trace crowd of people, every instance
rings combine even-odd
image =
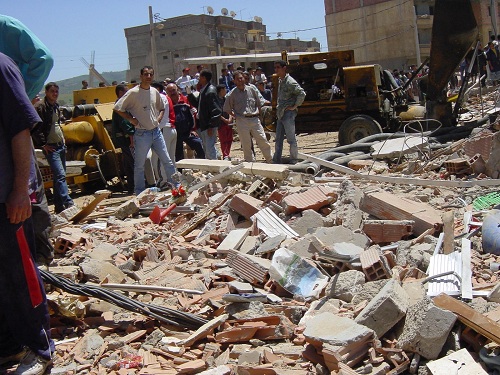
[[[129,192],[138,194],[145,188],[144,165],[152,149],[157,156],[157,163],[153,154],[153,166],[158,165],[158,186],[177,185],[172,177],[176,170],[176,163],[185,157],[184,144],[193,152],[196,158],[231,160],[231,150],[235,129],[238,134],[242,147],[245,161],[252,162],[256,161],[255,141],[266,163],[281,163],[284,138],[290,145],[290,160],[293,164],[298,158],[298,149],[295,134],[295,119],[297,108],[304,100],[306,93],[286,71],[287,62],[279,60],[274,65],[278,80],[276,147],[273,154],[260,120],[262,106],[271,104],[272,94],[267,85],[267,78],[260,67],[236,70],[231,62],[222,71],[217,84],[212,83],[213,73],[199,64],[195,76],[190,76],[190,68],[183,68],[181,76],[174,80],[156,81],[152,67],[144,66],[140,73],[140,83],[129,90],[126,85],[118,84],[116,88],[117,100],[114,107],[111,136],[117,146],[122,147],[124,167]]]

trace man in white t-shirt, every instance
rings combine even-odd
[[[177,187],[178,183],[176,183],[172,180],[172,176],[176,171],[173,163],[169,156],[163,136],[159,128],[159,123],[161,122],[165,112],[165,108],[164,103],[158,91],[151,86],[155,72],[151,66],[146,66],[141,69],[140,76],[141,84],[131,89],[121,98],[115,103],[114,110],[131,123],[135,127],[134,142],[135,149],[134,180],[134,193],[138,195],[145,189],[144,166],[149,150],[152,149],[158,156],[167,174],[167,181]]]
[[[191,76],[189,74],[190,70],[191,69],[187,67],[182,70],[182,76],[179,77],[175,82],[181,89],[182,93],[185,95],[187,95],[186,89],[186,85],[182,83],[186,83],[191,80]]]

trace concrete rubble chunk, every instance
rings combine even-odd
[[[118,219],[123,220],[128,217],[136,215],[139,212],[140,208],[140,204],[137,198],[133,198],[123,203],[118,207],[114,213],[114,216]]]
[[[390,280],[374,298],[369,303],[360,313],[355,320],[357,323],[362,324],[374,330],[379,338],[381,337],[388,331],[400,320],[404,317],[409,306],[409,298],[407,294],[396,280]]]
[[[304,334],[306,341],[314,345],[319,346],[326,343],[336,346],[346,346],[359,341],[365,341],[374,337],[374,331],[367,327],[357,323],[353,320],[345,317],[338,316],[329,312],[325,312],[316,316],[315,316],[306,322],[306,327],[304,331]]]
[[[356,233],[349,229],[343,226],[335,226],[333,227],[327,227],[317,228],[313,234],[323,243],[329,245],[342,242],[349,243],[356,245],[364,249],[370,245],[371,241],[365,234],[360,233]]]
[[[349,180],[345,180],[341,182],[339,189],[340,194],[336,204],[335,210],[328,216],[334,218],[336,225],[341,225],[352,230],[360,229],[362,224],[363,214],[360,208],[360,204],[363,197],[364,193]]]
[[[84,278],[91,282],[95,282],[99,283],[103,281],[107,278],[108,282],[113,283],[122,283],[127,280],[126,275],[117,267],[110,263],[87,258],[80,265],[84,275]]]
[[[438,360],[432,361],[427,363],[427,367],[432,375],[448,375],[452,374],[461,375],[487,375],[488,373],[482,368],[480,364],[475,361],[469,352],[465,349],[462,349]]]
[[[312,233],[317,228],[328,226],[326,220],[322,215],[317,212],[309,209],[302,212],[302,216],[295,219],[290,223],[290,227],[294,230],[301,236]]]
[[[455,314],[435,306],[430,298],[424,298],[424,299],[410,307],[407,312],[402,334],[398,338],[397,347],[406,350],[417,353],[428,359],[436,359],[440,353],[445,342],[456,320]]]
[[[354,270],[350,270],[348,271],[342,272],[333,276],[329,282],[325,290],[325,294],[330,297],[340,299],[346,302],[351,302],[354,294],[361,289],[365,282],[365,276],[362,272]]]
[[[299,321],[299,326],[305,326],[308,320],[312,319],[315,316],[325,312],[332,313],[336,314],[340,310],[341,304],[340,300],[328,297],[324,297],[316,301],[312,301],[308,310]]]
[[[380,280],[374,281],[369,281],[364,284],[359,291],[355,293],[352,300],[352,304],[356,305],[364,301],[370,301],[376,296],[389,280],[387,279]]]
[[[249,195],[240,193],[234,195],[229,204],[230,208],[247,219],[248,219],[259,211],[262,207],[263,202],[260,200]]]

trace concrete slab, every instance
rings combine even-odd
[[[382,289],[368,304],[355,319],[357,323],[362,324],[374,330],[379,338],[381,337],[395,325],[398,321],[404,317],[409,305],[409,298],[407,294],[396,280],[389,280]]]
[[[433,375],[447,375],[451,374],[462,375],[487,375],[488,373],[477,363],[466,349],[462,349],[443,358],[427,363],[427,367]]]

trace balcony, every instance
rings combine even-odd
[[[220,46],[223,48],[234,48],[236,45],[236,41],[233,39],[220,38],[219,41]]]

